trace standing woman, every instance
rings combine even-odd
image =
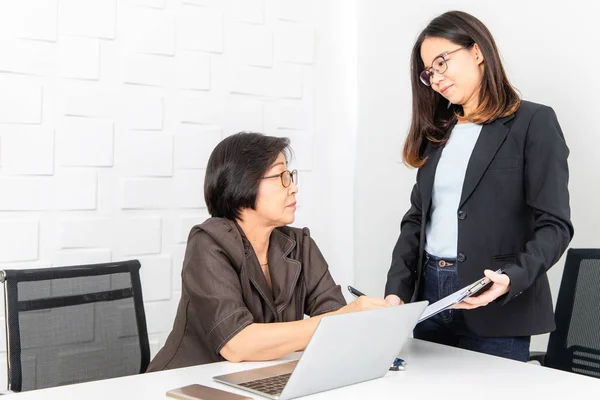
[[[401,232],[394,250],[385,291],[387,301],[394,304],[419,300],[434,302],[486,275],[494,283],[488,291],[417,325],[413,334],[417,338],[523,361],[528,359],[531,335],[549,332],[555,328],[551,295],[546,271],[563,255],[573,235],[570,214],[567,159],[569,152],[555,113],[550,107],[521,100],[507,79],[493,36],[482,22],[467,13],[451,11],[434,18],[418,37],[412,52],[412,121],[403,152],[405,163],[418,169],[416,182],[410,198],[411,206],[401,222]],[[492,272],[502,268],[504,273]]]

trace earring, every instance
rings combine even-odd
[[[447,109],[449,109],[452,105],[452,104],[449,100],[448,102]]]

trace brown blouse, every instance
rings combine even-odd
[[[268,285],[257,258],[250,243],[239,226],[235,222],[220,218],[211,218],[192,228],[188,239],[182,273],[182,293],[172,330],[163,347],[149,365],[148,372],[196,365],[225,360],[219,353],[223,346],[247,325],[254,323],[288,322],[303,319],[305,315],[314,316],[339,309],[346,304],[339,285],[335,283],[329,272],[327,264],[316,244],[311,238],[307,228],[280,227],[271,233],[268,251],[268,259],[272,290]]]

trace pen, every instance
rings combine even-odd
[[[365,296],[365,294],[361,292],[349,285],[347,286],[348,290],[352,295],[356,297]]]

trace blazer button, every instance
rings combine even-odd
[[[460,262],[464,262],[466,259],[466,255],[463,253],[458,253],[457,256],[457,261]]]
[[[461,210],[461,211],[458,212],[458,219],[462,220],[466,219],[467,215],[467,213],[466,212]]]

